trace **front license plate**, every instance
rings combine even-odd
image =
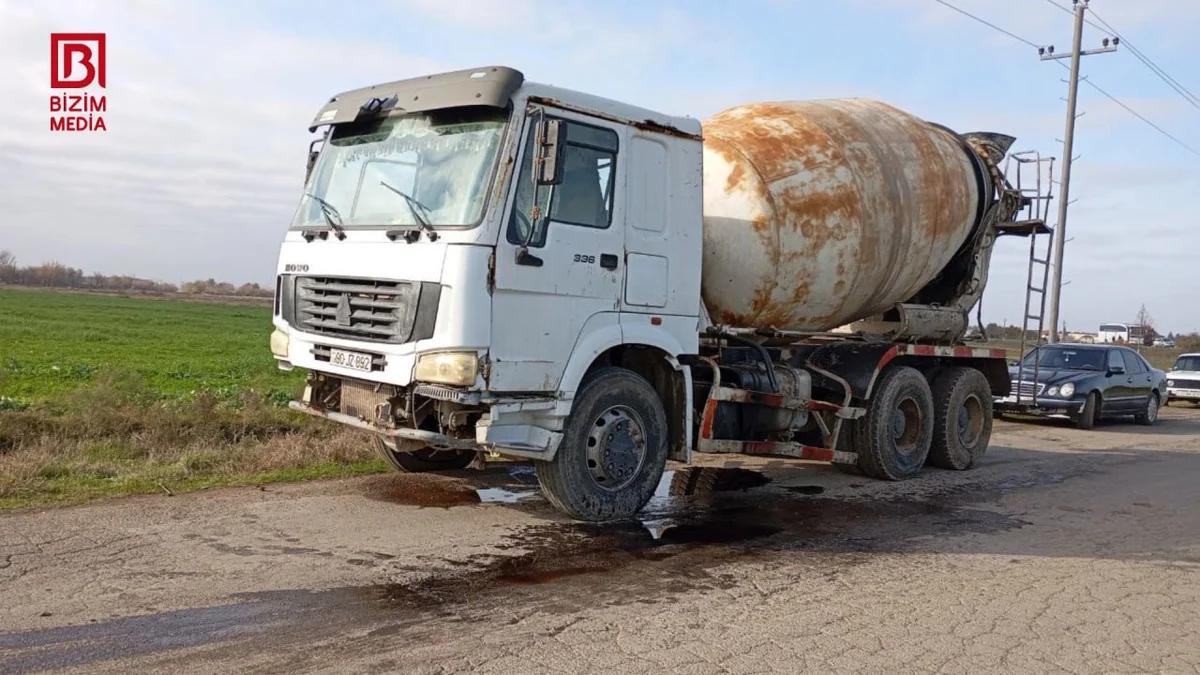
[[[332,365],[360,371],[370,372],[372,369],[372,355],[337,349],[331,349],[330,358],[330,362]]]

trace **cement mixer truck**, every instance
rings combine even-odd
[[[961,471],[975,466],[990,442],[993,397],[1010,393],[1004,352],[968,346],[962,339],[985,286],[996,236],[1017,231],[1021,198],[997,168],[1014,139],[995,133],[959,134],[876,101],[856,100],[757,103],[733,108],[704,121],[664,114],[588,94],[527,81],[511,67],[485,67],[381,84],[337,94],[317,110],[303,194],[279,252],[271,348],[280,368],[309,371],[302,399],[290,403],[295,410],[365,430],[390,466],[408,472],[463,469],[501,458],[531,460],[548,501],[577,520],[600,521],[633,517],[651,498],[668,461],[689,462],[694,453],[740,453],[819,461],[881,480],[912,479],[926,465]]]

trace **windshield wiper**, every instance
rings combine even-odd
[[[317,202],[328,225],[329,229],[333,231],[339,240],[344,240],[346,236],[344,229],[341,224],[343,220],[336,208],[321,198],[311,193],[304,193]],[[310,242],[312,237],[305,236]]]
[[[431,242],[436,241],[438,237],[437,232],[421,213],[427,211],[426,207],[414,198],[402,191],[390,185],[384,181],[380,181],[380,185],[397,194],[403,198],[420,230],[426,233]],[[406,238],[411,244],[413,240],[409,240]]]

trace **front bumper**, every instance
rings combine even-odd
[[[1169,400],[1179,400],[1200,401],[1200,389],[1189,389],[1168,387],[1167,392]]]
[[[1022,397],[1019,402],[1015,396],[1009,396],[994,399],[994,409],[1004,412],[1011,412],[1039,416],[1052,417],[1063,416],[1070,417],[1078,414],[1085,404],[1086,400],[1059,399],[1042,396],[1034,398],[1028,397]]]
[[[421,442],[427,447],[439,449],[481,450],[475,440],[454,438],[443,434],[419,429],[396,427],[387,427],[373,424],[361,418],[339,412],[319,409],[299,401],[290,401],[289,408],[314,416],[394,438]]]
[[[422,446],[436,449],[481,450],[520,458],[552,460],[562,439],[562,427],[571,402],[540,398],[497,398],[478,392],[461,391],[435,385],[417,385],[415,392],[426,398],[482,407],[484,414],[474,425],[474,438],[456,437],[428,430],[389,424],[386,415],[374,421],[352,409],[345,412],[310,404],[307,389],[305,400],[289,402],[289,409],[392,438],[417,442]]]

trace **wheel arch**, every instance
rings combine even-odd
[[[614,345],[595,355],[579,379],[581,387],[590,374],[606,367],[619,367],[630,371],[644,378],[656,392],[667,416],[669,437],[669,458],[679,461],[689,461],[692,438],[692,390],[690,369],[681,365],[675,355],[657,345],[633,343]]]

